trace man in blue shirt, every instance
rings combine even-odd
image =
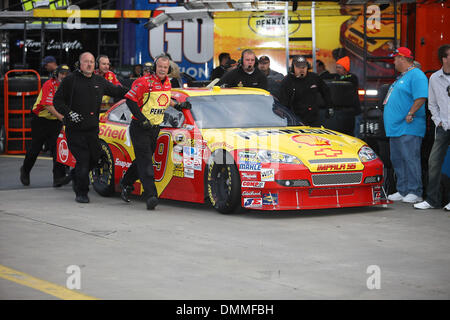
[[[424,73],[419,69],[415,67],[412,53],[407,47],[400,47],[393,53],[395,69],[401,74],[391,86],[386,96],[384,103],[384,123],[386,132],[386,136],[390,138],[390,157],[397,179],[397,192],[388,196],[388,200],[412,203],[422,201],[422,197],[423,189],[421,177],[421,145],[426,129],[425,109],[424,104],[428,96],[428,80]]]

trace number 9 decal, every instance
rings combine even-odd
[[[164,178],[166,169],[168,164],[168,158],[170,146],[171,136],[167,133],[163,133],[158,137],[156,145],[156,149],[154,153],[154,176],[155,182],[160,182]]]

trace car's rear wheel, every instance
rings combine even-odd
[[[101,148],[101,153],[99,165],[98,167],[93,169],[90,173],[91,179],[92,184],[95,191],[102,196],[108,197],[114,194],[114,164],[113,155],[107,143],[101,140],[100,142]]]
[[[240,209],[241,198],[240,179],[238,170],[234,162],[230,163],[230,161],[219,161],[216,157],[216,160],[211,160],[207,168],[207,193],[210,202],[215,209],[221,213],[226,214],[234,213]],[[232,157],[228,155],[227,159]]]

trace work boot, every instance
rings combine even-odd
[[[86,195],[77,195],[75,201],[81,203],[89,203],[90,201],[89,197]]]
[[[150,197],[149,197],[146,202],[147,206],[147,210],[154,210],[154,209],[158,203],[158,198],[154,196]]]
[[[72,176],[70,174],[59,178],[54,178],[53,183],[53,187],[60,187],[67,184],[72,180]]]
[[[20,169],[20,179],[21,183],[25,186],[29,186],[30,182],[30,177],[29,173],[25,172],[25,170],[22,165],[22,167]]]
[[[121,192],[120,196],[122,200],[128,203],[130,201],[129,197],[134,189],[134,187],[129,185],[124,185],[123,183],[123,179],[121,179],[120,182]]]

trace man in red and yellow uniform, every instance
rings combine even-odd
[[[45,82],[32,109],[31,134],[32,137],[31,146],[27,151],[22,167],[20,169],[20,179],[23,185],[28,186],[30,183],[30,172],[34,165],[39,154],[42,150],[43,145],[46,141],[53,158],[53,187],[59,187],[70,182],[70,176],[66,176],[65,166],[56,161],[56,141],[62,127],[63,114],[58,113],[53,105],[53,98],[62,80],[66,77],[70,70],[67,65],[60,65],[54,72],[51,78]]]
[[[129,168],[121,181],[122,191],[121,196],[124,201],[129,202],[129,195],[133,189],[134,182],[139,178],[143,186],[148,210],[153,210],[158,203],[157,192],[154,180],[154,174],[152,157],[155,150],[161,122],[163,121],[166,108],[171,104],[171,85],[170,80],[167,75],[170,71],[170,61],[169,57],[162,55],[155,60],[155,73],[146,75],[135,80],[130,91],[125,96],[127,105],[133,115],[129,130],[135,154],[135,159]],[[179,109],[188,105],[184,102],[183,106],[177,105],[176,108]]]
[[[112,84],[121,86],[121,84],[114,73],[114,72],[110,71],[110,61],[108,56],[104,55],[99,55],[96,61],[98,70],[97,68],[94,73],[103,77]],[[113,102],[113,100],[108,96],[103,96],[102,101],[101,107],[101,111],[106,111],[112,106]]]

